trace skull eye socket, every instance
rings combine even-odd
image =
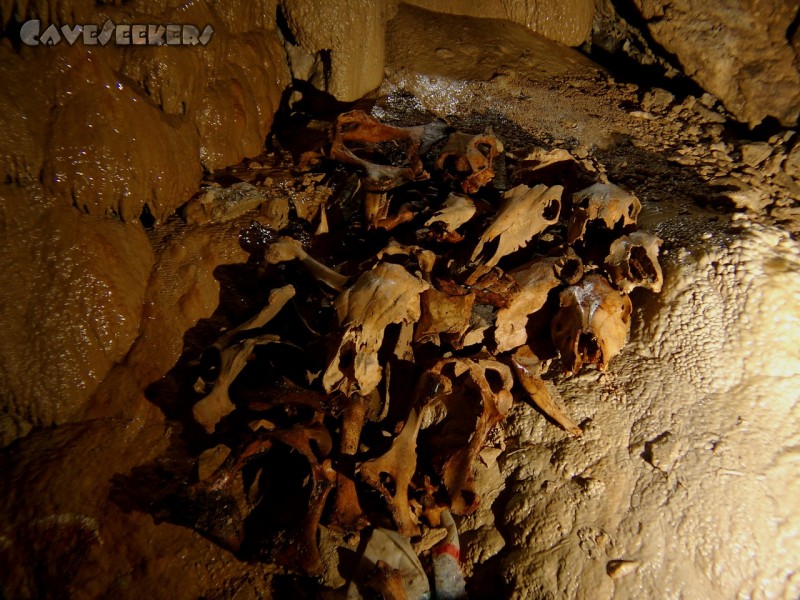
[[[630,275],[634,281],[646,282],[654,282],[657,278],[657,274],[649,257],[645,248],[638,246],[632,249],[629,263]]]
[[[636,209],[635,204],[631,202],[628,207],[628,216],[633,219],[636,215]]]
[[[579,337],[578,344],[578,355],[582,357],[583,362],[596,362],[600,355],[600,350],[597,338],[592,333],[582,332]]]
[[[622,313],[621,318],[621,319],[623,323],[627,324],[630,318],[631,312],[631,308],[630,304],[627,303],[622,306],[621,313]]]
[[[484,143],[479,143],[476,147],[481,154],[487,158],[491,158],[493,148],[490,144]]]
[[[560,211],[560,203],[556,200],[551,200],[545,207],[542,214],[543,218],[548,221],[556,220]]]

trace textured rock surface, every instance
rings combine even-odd
[[[42,183],[50,193],[93,215],[114,214],[127,221],[137,220],[146,204],[158,221],[164,218],[195,192],[200,174],[197,152],[198,134],[190,122],[167,115],[145,100],[144,96],[118,78],[100,54],[76,46],[69,49],[53,49],[57,52],[49,79],[57,84],[58,93],[47,128],[52,131],[44,146]]]
[[[163,377],[174,365],[184,350],[185,334],[202,320],[210,318],[218,308],[221,299],[220,266],[246,262],[248,256],[239,246],[239,231],[253,216],[244,219],[224,224],[188,228],[176,223],[167,226],[161,233],[161,239],[157,242],[155,266],[145,295],[141,329],[135,342],[124,362],[111,371],[86,408],[86,416],[92,418],[115,416],[145,416],[152,419],[161,418],[161,410],[148,401],[145,393],[148,386]]]
[[[500,20],[450,16],[403,4],[395,18],[389,22],[387,34],[387,79],[380,91],[388,96],[402,94],[405,89],[411,91],[422,108],[448,118],[479,112],[501,114],[531,129],[552,134],[560,138],[577,137],[587,144],[609,146],[615,125],[608,124],[609,114],[617,113],[617,107],[600,98],[594,99],[581,91],[580,86],[591,85],[600,75],[601,69],[578,52],[531,32],[521,25]],[[547,106],[549,110],[531,110],[531,106]],[[626,113],[619,111],[620,120]]]
[[[0,441],[4,445],[33,426],[50,425],[78,419],[101,380],[125,357],[139,331],[142,306],[153,260],[151,244],[141,227],[120,223],[151,215],[157,223],[167,218],[197,190],[202,170],[220,168],[261,152],[289,72],[274,26],[276,2],[195,2],[173,7],[160,2],[130,2],[121,7],[79,2],[2,3],[2,25],[35,17],[59,23],[103,23],[107,17],[118,23],[187,23],[213,26],[215,33],[207,47],[88,47],[79,43],[36,48],[0,44],[0,113],[6,134],[0,141],[0,168],[5,181],[0,198],[2,205],[0,259],[10,277],[2,291],[0,367],[3,376],[0,385]],[[210,297],[191,302],[198,295],[188,292],[175,312],[188,318],[171,320],[184,330],[215,307],[219,287],[209,286]],[[177,358],[168,345],[153,343],[157,377],[167,370],[155,357]],[[213,264],[195,280],[200,288],[212,280]],[[139,392],[151,381],[143,371]],[[112,394],[120,406],[126,394]],[[146,312],[148,324],[155,318]]]
[[[768,116],[774,117],[787,126],[796,126],[800,112],[800,74],[797,51],[787,38],[798,15],[797,3],[778,0],[728,0],[700,5],[689,0],[635,0],[635,4],[655,41],[676,57],[685,73],[721,100],[736,118],[754,126]]]
[[[451,14],[477,17],[505,19],[525,26],[544,37],[571,46],[578,46],[587,40],[592,27],[594,8],[594,0],[568,0],[563,2],[542,0],[493,0],[476,3],[468,0],[404,0],[409,3],[429,10]]]
[[[557,383],[568,412],[585,430],[581,439],[569,438],[527,406],[517,406],[495,448],[483,452],[477,485],[484,492],[480,513],[459,522],[472,597],[702,597],[798,597],[796,557],[800,552],[800,481],[796,448],[800,446],[800,358],[798,354],[800,267],[797,242],[767,222],[778,207],[788,224],[797,212],[798,143],[790,133],[771,140],[757,155],[723,130],[724,118],[702,103],[616,84],[580,55],[511,24],[439,16],[403,6],[390,26],[389,71],[381,106],[401,104],[417,122],[441,116],[478,133],[491,125],[512,152],[537,144],[568,148],[588,171],[633,190],[646,204],[641,224],[664,238],[665,286],[659,297],[636,291],[637,312],[631,342],[603,376],[593,371]],[[17,120],[0,143],[0,161],[14,185],[0,193],[0,259],[7,281],[0,293],[0,386],[17,386],[3,395],[2,442],[26,435],[0,453],[0,475],[7,491],[0,499],[0,575],[5,596],[230,598],[302,596],[294,580],[270,590],[269,574],[259,565],[245,565],[187,529],[152,521],[152,465],[180,484],[187,470],[172,454],[176,441],[160,420],[180,407],[152,404],[152,384],[173,366],[186,345],[227,324],[225,310],[235,310],[244,294],[265,292],[236,236],[248,219],[190,229],[171,222],[152,233],[156,267],[144,292],[152,257],[145,233],[118,222],[84,214],[36,190],[45,153],[43,120],[25,119],[24,87],[0,88],[0,101]],[[223,87],[203,57],[170,64],[171,56],[130,56],[104,68],[124,70],[139,97],[160,108],[159,120],[168,126],[201,106],[209,85]],[[752,202],[732,208],[714,186],[728,176]],[[46,112],[53,98],[42,81],[30,82],[31,105]],[[220,19],[233,29],[238,10],[260,22],[242,1],[219,9]],[[222,113],[251,92],[235,90],[213,101]],[[70,10],[94,10],[94,3],[50,6],[53,15],[70,19]],[[230,110],[249,124],[263,116],[246,103]],[[78,415],[96,420],[31,431],[31,425],[73,419]],[[240,50],[257,56],[265,49],[257,36]],[[698,208],[694,201],[740,211],[740,216]],[[13,57],[0,63],[3,73],[23,73]],[[254,289],[243,290],[229,284],[233,273]]]
[[[38,180],[56,196],[93,214],[115,214],[128,221],[138,218],[145,207],[160,222],[195,193],[202,166],[214,170],[260,153],[289,75],[282,47],[274,30],[275,2],[233,3],[195,2],[172,8],[157,2],[140,1],[116,8],[79,2],[33,4],[5,2],[2,8],[3,24],[10,19],[42,18],[60,23],[103,23],[107,17],[118,23],[172,23],[211,24],[215,32],[208,46],[189,49],[172,47],[119,47],[89,48],[82,45],[12,49],[4,44],[0,76],[6,84],[0,96],[0,105],[11,134],[0,143],[0,164],[8,181]]]
[[[211,542],[188,529],[165,523],[157,524],[149,514],[142,512],[137,499],[153,493],[152,482],[142,476],[142,466],[163,457],[177,438],[161,423],[118,419],[67,425],[53,430],[38,431],[0,455],[0,471],[5,491],[0,500],[0,575],[4,596],[15,598],[54,597],[84,599],[105,597],[124,598],[173,598],[177,599],[251,597],[244,593],[261,584],[267,572],[263,566],[241,563]],[[180,476],[182,465],[164,460],[161,468]]]
[[[645,203],[640,225],[664,238],[664,287],[659,297],[641,290],[634,293],[635,319],[630,343],[604,374],[593,371],[555,381],[570,415],[584,429],[582,438],[570,438],[529,407],[516,406],[505,430],[506,451],[478,475],[487,500],[477,515],[460,521],[471,594],[477,597],[557,598],[704,597],[794,598],[800,591],[794,558],[800,550],[800,480],[796,452],[800,422],[800,365],[797,298],[800,293],[800,246],[786,231],[769,224],[766,210],[739,207],[737,216],[698,208],[697,203],[729,207],[716,185],[723,176],[794,211],[793,183],[773,185],[789,163],[783,146],[793,140],[791,132],[770,140],[768,156],[754,169],[743,141],[721,139],[724,118],[691,97],[680,103],[661,89],[639,96],[635,86],[610,84],[577,61],[558,70],[538,53],[526,54],[518,39],[507,43],[495,72],[481,62],[492,54],[497,33],[477,25],[469,42],[455,43],[469,23],[451,20],[445,29],[404,9],[390,25],[386,106],[446,118],[477,131],[491,125],[510,151],[534,140],[570,148],[587,168],[633,191]],[[431,37],[439,48],[454,48],[447,56],[424,44]]]
[[[326,2],[311,0],[281,0],[280,4],[290,30],[300,47],[308,56],[307,60],[319,63],[319,68],[325,71],[319,75],[318,87],[343,101],[353,101],[379,86],[383,76],[385,23],[392,13],[393,4],[387,0],[337,0]],[[293,65],[296,78],[299,74],[299,55],[295,54]],[[328,57],[323,59],[319,54],[324,51]]]
[[[0,292],[0,410],[10,417],[0,427],[0,438],[6,444],[25,422],[37,425],[53,425],[76,418],[90,395],[116,362],[122,360],[137,334],[143,298],[153,260],[150,243],[140,227],[105,218],[86,215],[33,188],[24,189],[5,184],[0,192],[0,264],[5,279]]]
[[[365,0],[337,0],[333,2],[320,2],[316,0],[280,0],[280,5],[294,43],[287,42],[287,48],[295,78],[306,80],[343,101],[353,101],[379,86],[383,77],[384,65],[386,21],[394,16],[403,3],[392,0],[369,1]],[[545,37],[569,45],[577,46],[587,40],[592,27],[594,4],[592,0],[571,0],[564,2],[521,0],[514,1],[496,0],[478,3],[461,0],[413,0],[407,3],[440,13],[502,19],[520,24]]]
[[[579,441],[552,430],[533,410],[520,411],[508,432],[518,440],[501,469],[513,472],[500,528],[508,545],[501,562],[507,583],[524,597],[629,598],[643,591],[661,598],[716,597],[793,598],[800,594],[800,582],[788,557],[800,553],[800,487],[796,451],[800,421],[800,360],[796,303],[800,288],[800,247],[783,232],[742,221],[726,228],[697,213],[670,217],[661,212],[648,224],[674,248],[664,259],[667,280],[661,296],[637,295],[643,303],[630,342],[608,376],[591,372],[558,384],[572,416],[583,423],[584,435]],[[630,561],[629,571],[612,579],[606,571],[613,560]]]

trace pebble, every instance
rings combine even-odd
[[[701,104],[694,104],[693,110],[701,117],[705,120],[712,123],[725,123],[727,119],[722,115],[714,111],[710,110]]]
[[[618,578],[635,572],[639,564],[637,561],[621,560],[612,560],[607,563],[606,570],[607,574],[612,578]]]
[[[654,110],[659,111],[664,111],[674,102],[675,98],[673,94],[666,90],[660,88],[656,88],[645,94],[642,104],[644,109],[648,111]]]
[[[741,147],[742,159],[745,164],[752,167],[756,167],[766,160],[772,152],[772,147],[770,144],[763,142],[756,142],[758,143],[747,144]]]
[[[787,155],[783,168],[784,172],[796,180],[800,181],[800,143],[797,143]]]

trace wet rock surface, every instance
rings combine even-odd
[[[800,293],[797,187],[800,174],[797,134],[788,130],[767,140],[741,139],[714,98],[685,96],[616,83],[578,55],[562,61],[564,49],[544,46],[538,38],[501,46],[498,35],[459,46],[446,31],[475,24],[428,20],[443,27],[412,38],[423,27],[405,8],[390,29],[390,72],[372,113],[386,120],[411,126],[442,117],[466,131],[480,132],[490,125],[512,153],[530,145],[569,149],[589,173],[621,185],[643,200],[639,223],[662,238],[663,287],[660,297],[637,289],[630,341],[604,375],[592,370],[545,380],[584,434],[574,439],[529,406],[517,403],[477,463],[474,485],[484,500],[476,512],[458,519],[465,568],[472,597],[630,597],[643,592],[660,597],[796,597],[800,591],[793,560],[800,553],[796,432],[800,429],[797,297]],[[198,598],[333,596],[345,582],[337,549],[344,541],[323,528],[320,551],[325,573],[318,581],[275,575],[260,563],[246,564],[189,529],[164,522],[157,508],[165,479],[178,486],[196,476],[183,435],[171,434],[163,419],[188,422],[187,408],[157,401],[177,394],[163,375],[196,359],[222,328],[245,319],[267,293],[253,284],[236,287],[232,280],[258,282],[257,267],[247,260],[272,235],[259,223],[285,223],[290,198],[318,211],[314,183],[270,171],[260,159],[229,171],[226,181],[272,190],[257,211],[192,227],[172,220],[151,235],[66,208],[36,207],[16,217],[17,205],[34,195],[6,189],[15,209],[0,219],[4,231],[34,231],[50,218],[72,224],[65,249],[19,233],[2,253],[15,282],[3,289],[3,322],[26,323],[17,298],[45,296],[46,301],[24,303],[50,315],[74,284],[58,280],[62,255],[75,257],[76,271],[83,272],[83,237],[139,257],[107,276],[117,287],[135,290],[110,312],[134,315],[144,293],[144,312],[136,342],[132,316],[125,334],[105,347],[69,342],[68,348],[103,348],[97,373],[110,369],[87,407],[83,395],[64,414],[83,413],[93,421],[31,431],[28,408],[9,410],[0,422],[5,442],[16,441],[0,453],[0,476],[10,484],[0,512],[0,574],[11,598],[43,595]],[[7,154],[19,180],[36,175],[36,154]],[[20,271],[21,254],[52,257],[51,266],[34,275]],[[448,72],[451,55],[423,45],[426,37],[464,57]],[[41,354],[47,369],[61,357],[56,344]],[[13,130],[22,139],[37,140],[37,124]],[[104,314],[103,304],[82,307],[83,324],[87,314]],[[156,265],[145,293],[143,286],[149,261]],[[47,385],[64,379],[59,373],[38,378]],[[406,39],[419,40],[419,53],[408,53]],[[28,330],[0,345],[13,348]],[[54,404],[39,407],[45,424]],[[73,398],[77,383],[58,397]],[[92,258],[89,272],[105,262]]]
[[[636,0],[634,4],[652,39],[667,52],[675,56],[683,72],[720,99],[729,111],[739,120],[754,126],[770,115],[786,126],[796,126],[800,115],[800,72],[797,65],[797,48],[792,46],[790,35],[796,29],[798,14],[796,5],[779,1],[724,1],[702,8],[688,1]]]
[[[131,419],[107,419],[40,430],[1,454],[0,467],[7,491],[0,502],[0,572],[4,593],[11,597],[94,598],[109,596],[131,598],[232,598],[243,590],[262,585],[269,572],[264,566],[240,563],[214,544],[190,530],[154,520],[141,503],[159,493],[155,486],[162,482],[141,476],[143,464],[168,475],[176,486],[187,476],[188,467],[170,450],[178,436],[162,423]]]
[[[448,14],[486,18],[502,19],[523,25],[532,31],[549,39],[570,46],[578,46],[587,40],[592,27],[594,12],[594,3],[583,0],[571,0],[564,2],[545,2],[524,0],[506,1],[493,0],[477,4],[462,0],[413,0],[406,2],[429,10]]]
[[[9,279],[0,292],[0,322],[0,354],[2,411],[19,423],[40,426],[60,424],[79,418],[90,396],[116,363],[122,360],[138,334],[144,296],[153,263],[152,249],[144,231],[136,225],[127,225],[115,220],[83,214],[36,188],[23,189],[5,184],[0,191],[0,264]],[[0,436],[5,445],[15,437],[5,421]]]
[[[28,18],[102,24],[108,19],[121,23],[170,22],[211,25],[215,33],[209,45],[193,47],[191,51],[175,47],[69,46],[12,48],[4,43],[1,77],[5,83],[0,103],[11,124],[11,135],[0,144],[0,164],[8,181],[38,181],[63,202],[96,215],[113,215],[132,222],[143,214],[159,223],[193,195],[200,180],[202,169],[216,170],[260,153],[290,73],[274,25],[275,4],[268,2],[217,8],[214,3],[200,2],[169,9],[158,3],[139,2],[121,7],[104,6],[99,9],[90,3],[61,6],[51,15],[45,6],[8,2],[3,4],[3,29],[13,16],[21,22]]]

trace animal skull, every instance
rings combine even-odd
[[[641,208],[641,204],[638,198],[613,184],[607,183],[599,183],[591,186],[574,194],[572,212],[568,226],[567,242],[571,244],[584,238],[588,224],[593,221],[601,221],[607,229],[611,230],[619,223],[626,227],[635,225]]]
[[[525,267],[510,274],[520,286],[520,291],[512,297],[507,306],[499,310],[497,314],[495,336],[497,347],[497,352],[505,352],[525,344],[527,340],[527,333],[526,328],[529,317],[545,305],[549,292],[561,284],[555,272],[555,264],[561,259],[560,258],[546,258],[534,261]]]
[[[470,194],[475,193],[494,178],[495,174],[492,168],[492,162],[503,150],[502,143],[492,134],[475,135],[459,132],[451,134],[444,149],[436,161],[435,165],[437,169],[450,172],[456,177],[462,179],[461,186],[464,192]]]
[[[335,303],[339,323],[344,329],[336,354],[324,374],[322,383],[328,393],[338,390],[348,395],[355,393],[368,395],[378,386],[382,377],[382,368],[378,360],[378,352],[382,344],[386,328],[392,324],[407,326],[419,320],[421,312],[420,303],[420,294],[430,287],[428,283],[410,274],[402,266],[382,262],[360,276],[353,286],[347,289],[338,296]]]
[[[442,386],[439,401],[446,407],[446,414],[443,420],[434,427],[434,434],[429,437],[437,469],[451,499],[451,511],[456,514],[469,514],[477,508],[479,500],[474,487],[475,461],[486,442],[487,435],[495,425],[507,416],[512,404],[513,376],[508,366],[495,360],[485,359],[452,358],[440,360],[429,372],[448,379],[450,383]]]
[[[632,304],[627,294],[614,290],[602,275],[593,274],[585,277],[583,281],[562,291],[560,295],[560,308],[552,322],[551,331],[553,341],[559,350],[569,370],[573,373],[578,372],[584,363],[595,364],[600,370],[604,370],[609,362],[624,346],[629,332]]]
[[[605,262],[605,266],[611,280],[616,287],[627,293],[637,287],[645,287],[657,293],[661,291],[663,280],[662,270],[658,261],[658,255],[661,239],[654,235],[643,231],[636,231],[627,236],[623,236],[613,242]]]
[[[466,196],[451,193],[444,202],[438,211],[433,214],[424,225],[431,228],[433,236],[441,241],[456,243],[464,239],[462,235],[458,233],[457,229],[469,221],[476,214],[476,208],[474,202]]]
[[[549,187],[541,185],[531,188],[523,184],[505,192],[503,203],[494,219],[482,236],[471,257],[472,261],[484,262],[484,246],[497,239],[497,246],[492,257],[485,262],[485,266],[491,267],[496,265],[501,258],[527,245],[533,237],[539,234],[552,225],[557,223],[561,208],[562,186]]]

